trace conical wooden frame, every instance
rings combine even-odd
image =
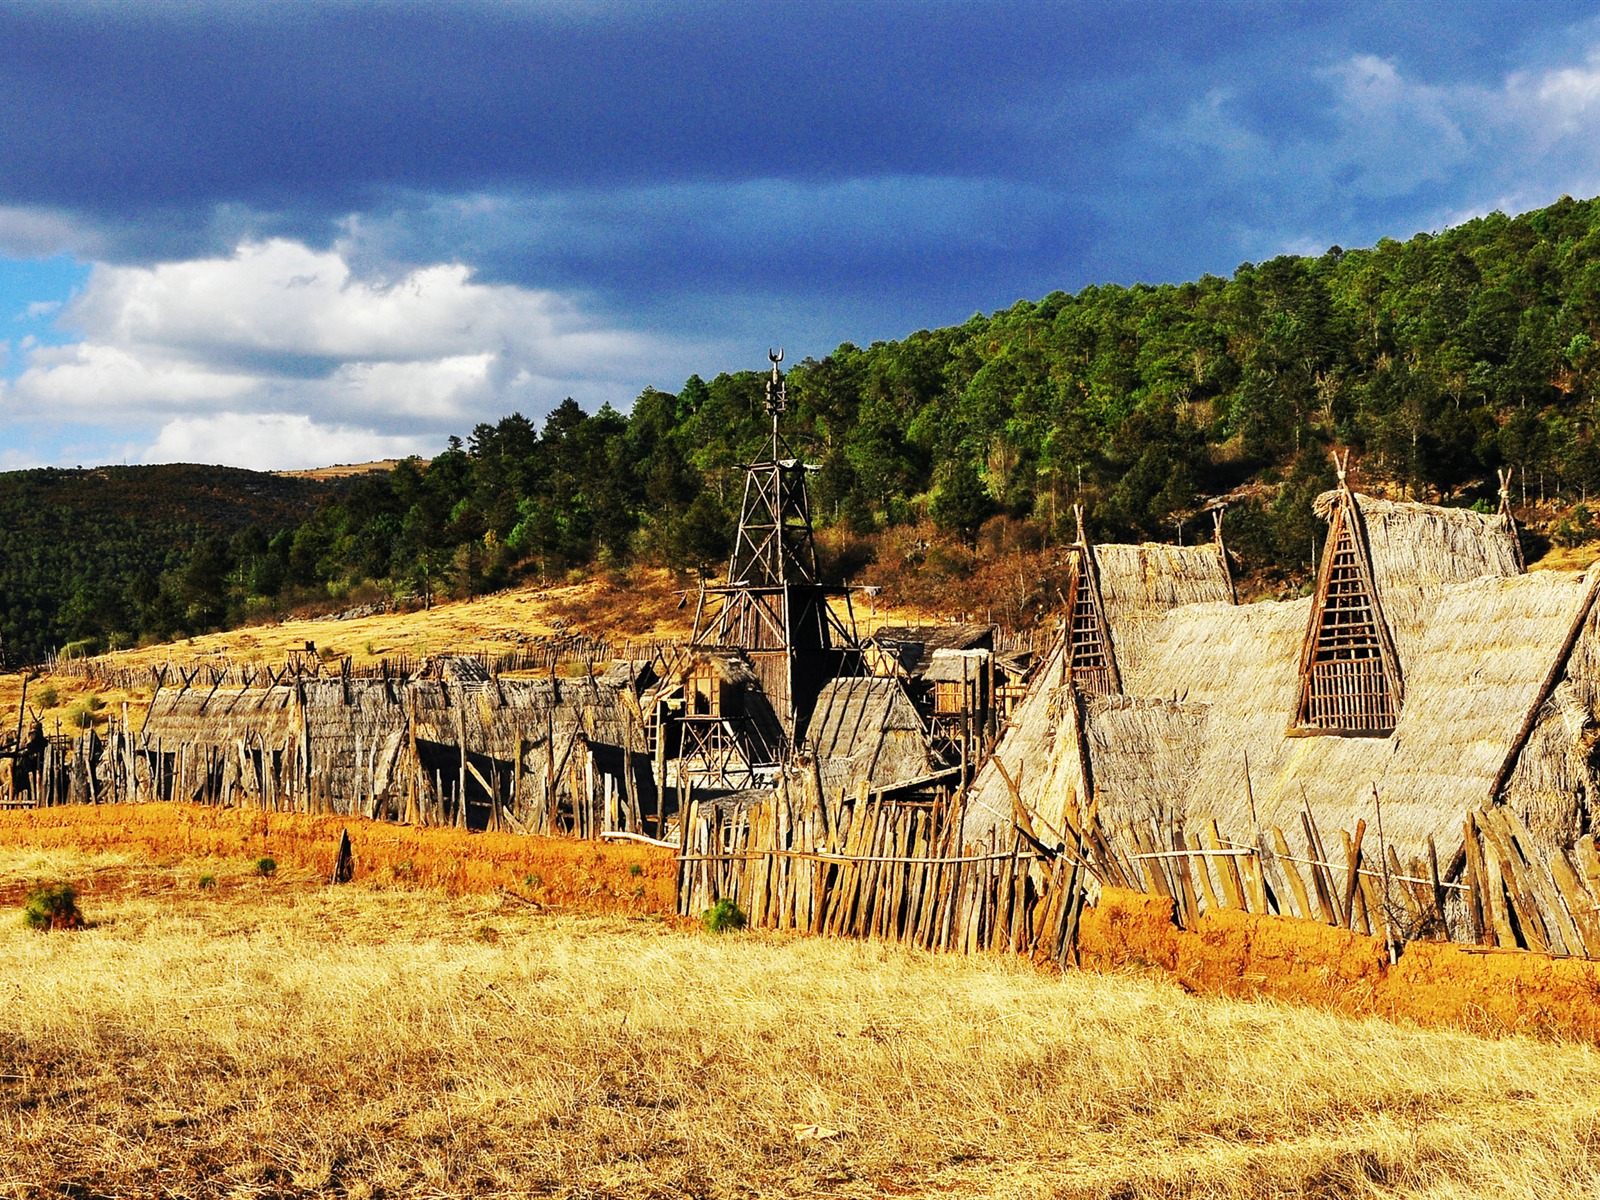
[[[1302,656],[1300,697],[1295,722],[1296,732],[1385,737],[1395,729],[1404,695],[1398,661],[1376,586],[1359,510],[1353,494],[1342,483],[1331,521],[1328,540],[1321,562]]]
[[[1121,694],[1120,678],[1109,634],[1092,551],[1085,541],[1081,540],[1075,548],[1074,563],[1067,599],[1068,624],[1067,633],[1067,657],[1070,679],[1083,690],[1108,695]]]

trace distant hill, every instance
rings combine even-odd
[[[281,471],[273,473],[281,477],[326,481],[352,478],[360,476],[391,471],[399,465],[400,459],[389,459],[357,464],[340,464],[317,468]],[[418,460],[422,466],[426,466],[429,460]]]
[[[226,467],[183,464],[67,470],[45,469],[0,473],[0,647],[9,661],[25,662],[76,638],[122,631],[185,633],[205,617],[217,618],[214,581],[205,578],[207,562],[189,572],[203,546],[215,552],[237,541],[266,547],[274,535],[301,525],[339,490],[335,484]]]

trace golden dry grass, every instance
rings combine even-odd
[[[401,460],[395,459],[388,459],[356,464],[342,464],[310,469],[279,471],[274,473],[282,477],[307,479],[323,481],[345,479],[378,473],[388,473],[398,466]],[[426,466],[430,460],[420,460],[420,466]]]
[[[1600,542],[1590,542],[1574,547],[1551,546],[1540,558],[1529,563],[1527,568],[1531,571],[1551,570],[1560,571],[1571,571],[1584,570],[1600,559]]]
[[[1600,1053],[1589,1047],[1422,1031],[1266,1004],[1203,1000],[1141,977],[1048,976],[1009,959],[937,957],[881,945],[754,935],[680,935],[651,922],[553,917],[505,899],[322,885],[305,875],[258,880],[243,862],[152,865],[117,858],[0,852],[0,898],[15,903],[29,878],[78,878],[90,931],[42,936],[0,919],[0,1120],[0,1195],[642,1196],[942,1195],[1103,1197],[1300,1196],[1541,1197],[1596,1194]],[[799,1141],[795,1128],[816,1125],[836,1135]]]

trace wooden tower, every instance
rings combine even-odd
[[[862,673],[862,653],[856,636],[847,588],[823,586],[819,579],[805,475],[812,468],[788,451],[781,434],[780,420],[786,408],[786,384],[779,368],[783,353],[770,351],[771,375],[767,383],[766,407],[772,423],[769,451],[762,460],[748,464],[739,525],[725,583],[701,587],[691,645],[698,650],[740,650],[750,663],[790,746],[800,739],[823,686],[836,676]]]
[[[1394,730],[1404,695],[1399,665],[1377,590],[1359,507],[1346,482],[1347,455],[1338,461],[1339,486],[1318,576],[1301,663],[1301,685],[1295,732],[1340,734],[1350,736],[1386,736]]]

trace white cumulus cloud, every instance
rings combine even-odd
[[[226,413],[213,416],[177,418],[162,426],[155,441],[143,457],[146,463],[187,462],[257,467],[266,461],[278,469],[296,469],[430,454],[439,448],[428,438],[377,434],[373,431],[319,423],[303,413]]]
[[[384,281],[356,276],[341,249],[317,250],[292,240],[244,242],[230,256],[128,268],[97,264],[84,288],[61,312],[60,324],[83,335],[72,345],[29,348],[22,372],[0,391],[0,410],[17,419],[45,424],[126,424],[159,430],[149,454],[268,467],[328,460],[367,445],[380,457],[436,448],[444,436],[517,409],[537,416],[571,393],[591,408],[606,400],[626,404],[635,380],[661,367],[661,351],[647,337],[595,323],[559,293],[475,281],[470,268],[454,263],[413,268]]]
[[[1550,203],[1563,194],[1586,197],[1600,192],[1600,35],[1591,30],[1585,43],[1539,62],[1525,61],[1492,82],[1424,79],[1397,59],[1366,53],[1350,54],[1320,67],[1306,64],[1295,83],[1296,119],[1278,120],[1275,89],[1287,86],[1281,77],[1254,89],[1247,81],[1210,91],[1170,119],[1154,119],[1127,151],[1130,173],[1167,196],[1175,213],[1207,212],[1210,230],[1228,227],[1241,257],[1368,243],[1375,238],[1452,225],[1497,209],[1515,213]]]

